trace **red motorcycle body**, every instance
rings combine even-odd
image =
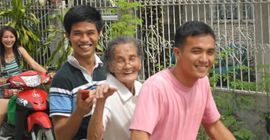
[[[47,94],[44,90],[36,88],[32,88],[34,89],[29,89],[21,91],[17,96],[18,97],[16,102],[20,105],[26,107],[24,108],[31,109],[37,111],[42,111],[47,109],[47,104],[46,100],[47,98]]]
[[[24,135],[24,131],[26,131],[31,134],[33,139],[33,135],[38,135],[34,137],[37,137],[39,134],[38,130],[32,130],[36,127],[33,126],[39,126],[36,128],[41,129],[45,129],[47,137],[53,138],[52,134],[48,134],[51,133],[52,124],[46,111],[47,111],[47,92],[37,87],[41,86],[40,85],[48,83],[51,78],[45,73],[42,73],[34,71],[27,71],[18,75],[10,77],[8,80],[8,84],[9,83],[11,88],[19,88],[23,90],[17,94],[16,105],[16,117],[15,132],[14,138],[17,140],[23,139]],[[48,132],[46,131],[49,130]]]

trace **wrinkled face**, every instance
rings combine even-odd
[[[110,70],[115,76],[119,81],[128,87],[133,86],[135,80],[138,78],[139,72],[141,68],[141,58],[138,56],[136,46],[135,48],[134,43],[128,43],[124,44],[119,44],[114,50],[113,55],[113,59],[110,66]]]
[[[195,79],[201,78],[208,74],[209,68],[210,70],[214,62],[215,56],[215,41],[212,36],[208,35],[204,35],[202,36],[191,36],[187,38],[185,45],[181,48],[174,48],[175,55],[177,60],[177,67],[176,65],[177,70],[181,71],[182,75],[186,76],[186,78],[190,78]]]
[[[71,31],[69,35],[67,33],[66,35],[71,43],[73,50],[74,57],[78,59],[83,59],[88,58],[94,54],[95,53],[95,49],[98,43],[99,37],[100,39],[100,34],[97,30],[96,26],[94,23],[84,22],[79,22],[73,25],[72,26]]]
[[[16,40],[16,39],[13,33],[9,31],[5,31],[2,38],[2,44],[3,44],[5,48],[12,48]]]

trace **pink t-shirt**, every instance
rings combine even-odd
[[[183,86],[172,74],[170,69],[166,69],[154,75],[145,81],[141,90],[136,107],[130,129],[139,130],[147,132],[151,135],[149,140],[195,140],[200,126],[201,122],[208,123],[213,123],[220,119],[220,115],[213,99],[209,83],[207,76],[198,80],[191,88]]]

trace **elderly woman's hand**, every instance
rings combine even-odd
[[[105,100],[115,92],[118,90],[116,88],[109,85],[105,83],[101,83],[103,84],[98,85],[96,89],[94,94],[95,94],[96,99],[105,99]]]

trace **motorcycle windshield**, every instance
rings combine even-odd
[[[40,85],[41,83],[41,76],[39,75],[35,75],[31,76],[21,76],[21,78],[24,82],[27,87],[36,87]]]

